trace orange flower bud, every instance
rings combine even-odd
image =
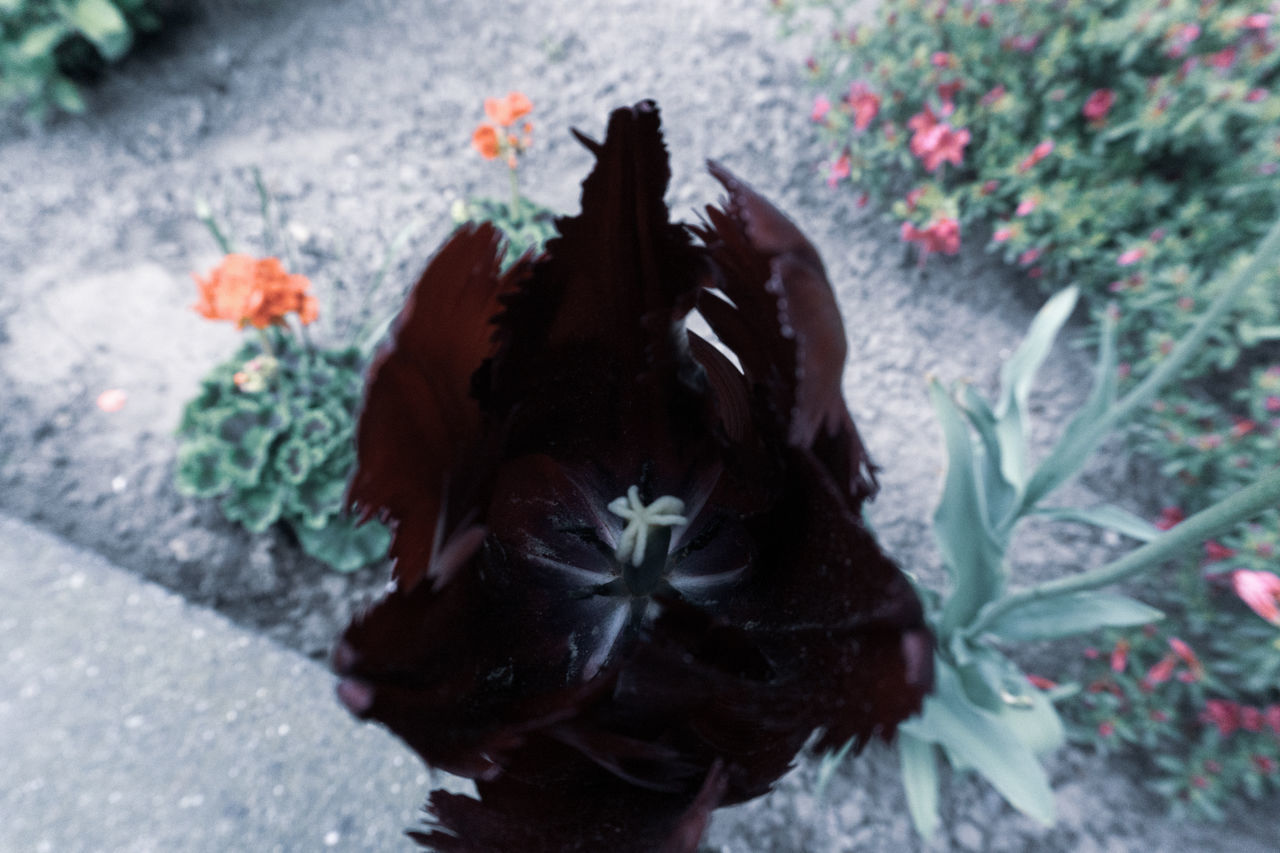
[[[517,120],[532,111],[532,105],[528,98],[521,93],[512,91],[504,99],[492,98],[485,98],[484,109],[487,117],[501,127],[509,127]]]

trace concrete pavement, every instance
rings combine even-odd
[[[418,849],[403,835],[432,786],[427,770],[412,753],[380,728],[355,722],[333,699],[333,676],[320,666],[89,553],[19,521],[0,514],[0,850],[4,853],[171,852],[378,851]]]

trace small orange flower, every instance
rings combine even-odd
[[[307,292],[311,282],[304,276],[287,273],[277,258],[258,259],[244,254],[228,254],[206,279],[193,274],[200,291],[199,301],[192,307],[207,319],[232,321],[240,328],[250,325],[260,329],[273,325],[284,325],[285,315],[296,312],[304,326],[318,318],[318,302]]]
[[[481,124],[474,130],[472,138],[472,145],[484,158],[490,160],[494,159],[499,155],[500,147],[497,131],[493,126],[486,124]]]
[[[504,98],[486,98],[484,104],[485,113],[489,119],[502,127],[509,127],[517,120],[532,111],[532,104],[526,96],[519,92],[512,91]]]

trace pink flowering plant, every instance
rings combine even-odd
[[[809,122],[831,145],[826,182],[882,204],[922,264],[974,242],[997,254],[1046,292],[1073,281],[1098,330],[1114,327],[1114,380],[1120,392],[1133,391],[1164,371],[1192,330],[1205,329],[1205,344],[1182,360],[1178,383],[1164,384],[1134,411],[1129,434],[1136,448],[1167,476],[1151,498],[1168,507],[1158,526],[1167,527],[1238,493],[1274,467],[1280,456],[1280,264],[1266,264],[1226,310],[1211,312],[1226,282],[1257,259],[1253,251],[1280,204],[1280,5],[1237,0],[998,1],[884,0],[874,24],[853,23],[853,4],[839,0],[778,1],[790,29],[818,32],[808,67],[824,108],[810,111]],[[1280,656],[1275,627],[1238,593],[1242,589],[1260,603],[1269,578],[1276,576],[1280,510],[1274,501],[1249,523],[1227,527],[1195,543],[1199,555],[1171,564],[1156,581],[1135,587],[1168,615],[1157,636],[1132,643],[1145,669],[1111,674],[1125,694],[1141,695],[1146,669],[1168,660],[1171,637],[1195,651],[1204,678],[1193,684],[1173,678],[1149,686],[1170,692],[1155,734],[1124,735],[1154,723],[1101,717],[1107,697],[1083,691],[1064,708],[1081,723],[1073,728],[1101,746],[1125,745],[1159,755],[1155,785],[1179,806],[1210,817],[1227,797],[1264,789],[1266,760],[1236,772],[1206,776],[1195,768],[1202,759],[1235,768],[1238,764],[1204,752],[1237,743],[1206,729],[1203,704],[1214,700],[1262,710],[1280,701]]]

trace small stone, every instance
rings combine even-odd
[[[984,838],[982,830],[973,823],[965,822],[958,825],[953,832],[954,840],[962,849],[976,851],[984,849]]]

